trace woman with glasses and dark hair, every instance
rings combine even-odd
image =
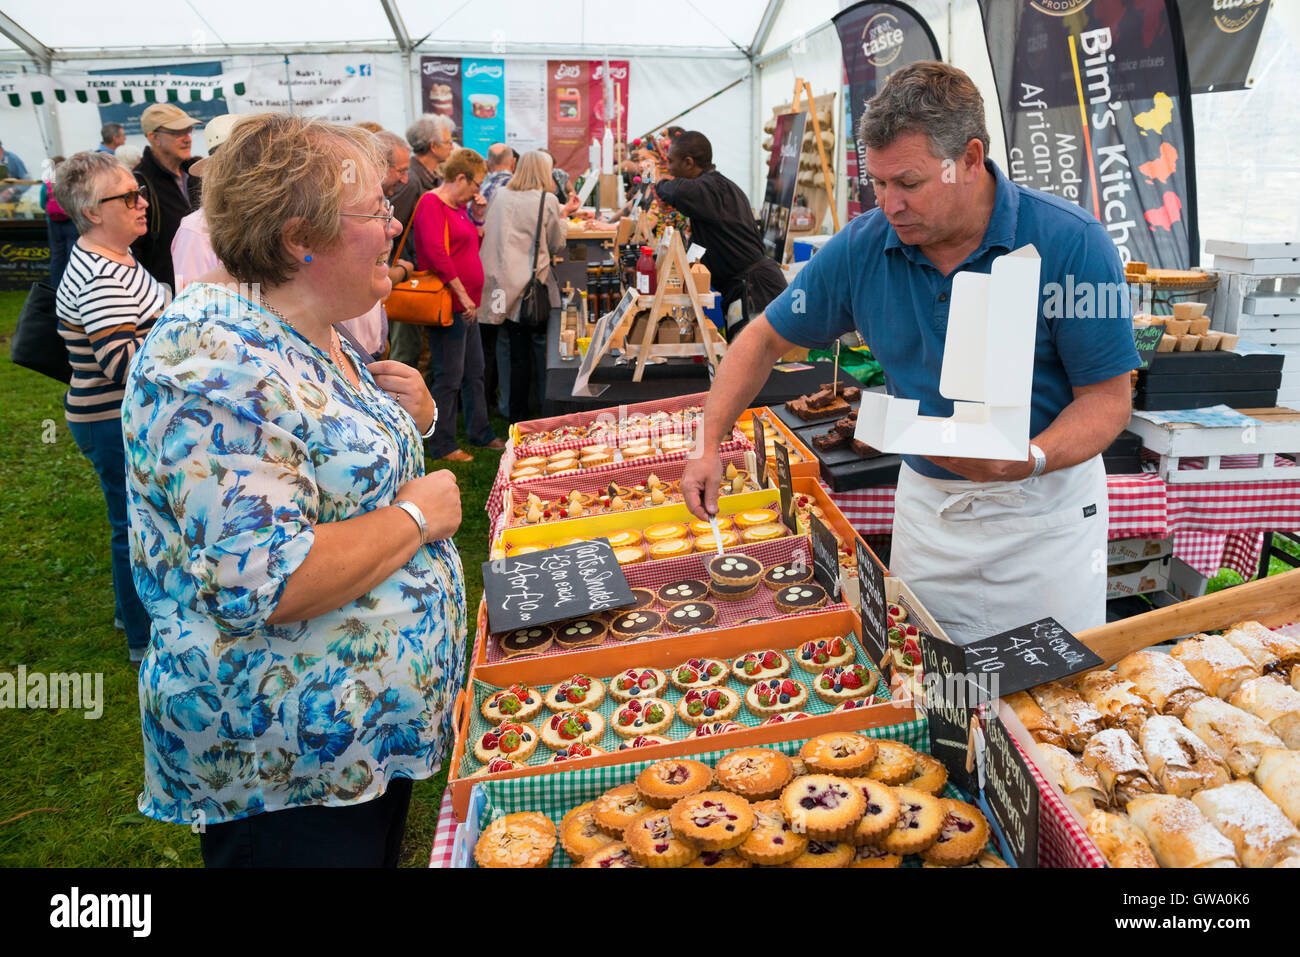
[[[80,236],[71,249],[57,292],[58,327],[67,347],[73,374],[65,400],[65,415],[74,441],[96,469],[106,501],[111,528],[111,549],[116,623],[126,631],[129,661],[142,661],[149,639],[149,620],[132,581],[129,560],[123,438],[121,409],[128,366],[149,329],[166,304],[164,290],[129,250],[133,241],[147,230],[147,198],[131,173],[109,153],[88,150],[74,155],[60,166],[54,188],[55,199],[75,224]]]

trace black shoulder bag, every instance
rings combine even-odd
[[[544,328],[549,322],[551,308],[548,284],[536,278],[536,265],[540,241],[540,231],[547,192],[543,191],[540,199],[536,227],[531,251],[530,268],[530,279],[524,288],[519,301],[518,320],[524,327],[529,329]]]
[[[65,343],[58,331],[59,321],[56,312],[56,292],[47,282],[37,281],[32,284],[31,290],[22,308],[11,343],[11,358],[14,363],[67,384],[73,375]]]

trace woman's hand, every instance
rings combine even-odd
[[[562,210],[563,214],[569,216],[581,207],[581,198],[576,194],[572,194],[569,198]]]
[[[382,360],[371,363],[368,368],[380,388],[389,393],[414,420],[418,429],[423,434],[432,423],[434,416],[434,403],[422,376],[417,370],[406,364],[391,360]]]
[[[408,500],[417,506],[425,517],[430,542],[451,538],[459,528],[462,516],[460,495],[455,474],[449,470],[440,470],[409,481],[399,488],[396,498]]]
[[[468,323],[473,323],[476,318],[477,307],[471,298],[466,293],[459,296],[461,306],[461,310],[464,320]]]

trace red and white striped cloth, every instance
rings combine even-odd
[[[430,856],[429,868],[446,868],[451,866],[452,854],[457,823],[454,817],[451,788],[444,791]]]

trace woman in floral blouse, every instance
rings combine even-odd
[[[384,159],[371,133],[283,115],[264,115],[241,122],[208,169],[203,194],[213,248],[224,266],[185,289],[135,355],[123,405],[133,576],[152,621],[152,641],[139,677],[146,768],[139,808],[150,817],[197,827],[207,866],[322,865],[395,865],[413,781],[436,773],[451,741],[452,706],[463,675],[466,612],[461,561],[451,539],[462,517],[453,473],[424,474],[421,434],[430,432],[437,414],[420,374],[399,362],[370,363],[340,340],[332,324],[363,313],[391,290],[385,260],[398,227],[381,192]]]

